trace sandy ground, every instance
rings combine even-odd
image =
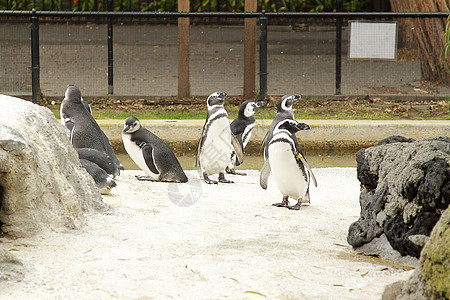
[[[311,189],[312,205],[304,205],[299,212],[271,206],[275,202],[279,202],[281,197],[273,181],[269,181],[269,188],[265,191],[259,185],[258,171],[248,171],[249,176],[228,176],[235,184],[207,185],[199,180],[195,171],[187,171],[191,183],[185,184],[154,183],[137,181],[134,176],[142,171],[125,171],[118,180],[118,186],[103,200],[113,207],[113,214],[95,214],[88,217],[86,225],[77,230],[48,233],[32,239],[2,240],[0,246],[22,261],[25,271],[22,279],[8,278],[8,273],[0,282],[0,299],[168,299],[172,298],[195,299],[262,299],[380,299],[385,285],[407,277],[412,273],[399,265],[375,258],[356,255],[346,241],[348,226],[359,217],[359,186],[355,168],[322,168],[314,170],[320,186]]]

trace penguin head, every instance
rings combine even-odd
[[[76,86],[72,85],[68,85],[65,93],[65,97],[64,97],[63,101],[65,100],[67,101],[81,103],[82,98],[80,89]]]
[[[283,131],[287,131],[290,133],[288,134],[293,134],[300,130],[308,130],[310,129],[309,125],[308,125],[304,123],[300,123],[295,120],[290,119],[286,119],[281,121],[275,126],[274,133],[274,135],[279,132]]]
[[[259,106],[256,102],[251,100],[246,100],[248,101],[243,102],[239,110],[239,116],[247,118],[254,116],[256,110]]]
[[[277,105],[277,111],[280,112],[284,111],[291,110],[293,105],[297,100],[301,99],[302,95],[286,95],[282,97]]]
[[[208,109],[209,109],[215,106],[220,106],[224,104],[224,100],[227,94],[224,92],[215,92],[211,94],[210,94],[207,99],[207,105]]]
[[[124,127],[123,132],[132,134],[131,133],[135,132],[140,129],[141,126],[139,121],[136,117],[132,116],[129,117],[124,120]]]

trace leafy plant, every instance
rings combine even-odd
[[[0,1],[0,9],[25,10],[31,10],[34,6],[39,10],[60,10],[87,11],[106,10],[106,0],[96,0],[37,0],[33,1],[27,0],[4,0]],[[310,11],[319,12],[336,10],[336,0],[257,0],[257,4],[258,10],[264,10],[268,12],[306,12]],[[177,0],[113,0],[113,11],[165,11],[172,12],[177,11],[178,4]],[[219,11],[228,12],[243,11],[245,0],[191,0],[191,11],[200,12],[210,12]],[[343,0],[343,7],[344,11],[361,11],[368,2],[373,0]]]

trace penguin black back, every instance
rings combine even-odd
[[[73,123],[71,138],[72,143],[75,148],[92,148],[107,153],[107,146],[103,137],[102,136],[103,133],[95,120],[82,103],[81,92],[79,88],[70,84],[66,91],[65,96],[61,105],[61,119],[67,122],[69,121]]]
[[[180,182],[187,182],[188,179],[175,155],[165,142],[148,130],[142,127],[138,119],[133,116],[126,118],[124,125],[123,138],[125,148],[130,156],[140,168],[155,177],[154,179],[159,181]]]
[[[111,158],[105,153],[104,152],[89,148],[77,148],[78,155],[80,159],[85,159],[95,163],[100,167],[105,170],[108,174],[113,176],[114,177],[119,176],[120,172],[118,168]]]

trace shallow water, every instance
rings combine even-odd
[[[341,167],[356,167],[355,153],[346,153],[328,154],[310,154],[305,157],[312,168]],[[264,161],[262,155],[260,156],[245,156],[244,163],[236,169],[254,169],[258,170],[262,168]],[[116,153],[119,160],[124,166],[126,170],[134,170],[139,169],[137,166],[126,153]],[[181,165],[184,170],[191,170],[195,169],[195,157],[191,156],[179,156],[178,159]]]

